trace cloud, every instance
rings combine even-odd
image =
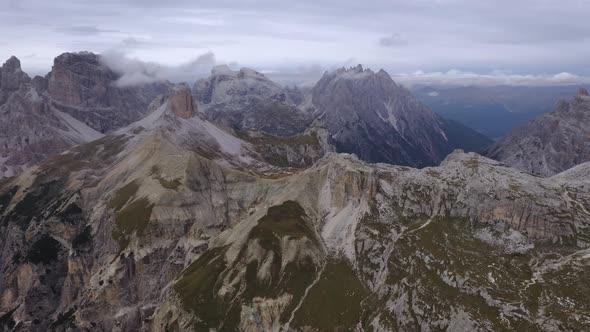
[[[419,71],[412,73],[406,73],[391,75],[394,80],[405,85],[411,86],[416,85],[438,85],[461,86],[496,86],[500,85],[517,86],[550,86],[569,85],[590,84],[590,77],[577,75],[565,72],[554,74],[543,74],[533,75],[513,74],[509,72],[496,71],[488,74],[481,74],[457,70],[452,70],[445,72],[427,72]]]
[[[391,72],[413,72],[419,69],[429,72],[446,72],[452,68],[480,73],[491,72],[495,67],[530,74],[567,72],[579,75],[590,75],[590,26],[587,19],[590,1],[578,0],[504,0],[484,1],[462,0],[326,0],[275,1],[269,0],[178,0],[174,1],[148,0],[51,0],[4,0],[0,7],[1,59],[30,53],[32,47],[40,57],[22,64],[29,70],[35,68],[47,72],[50,68],[54,57],[63,52],[86,50],[101,54],[110,49],[120,50],[143,60],[179,66],[182,60],[212,49],[218,62],[238,61],[248,67],[292,69],[317,64],[323,67],[338,65],[348,58],[373,68],[385,68]]]
[[[167,80],[174,82],[191,82],[196,80],[209,74],[216,62],[214,53],[208,52],[200,55],[193,60],[177,66],[167,66],[153,62],[148,62],[127,56],[126,54],[118,51],[109,51],[101,55],[101,61],[110,68],[121,76],[116,83],[119,86],[132,86]]]
[[[99,28],[95,26],[69,26],[65,27],[60,27],[56,29],[57,31],[68,34],[75,35],[84,36],[88,36],[97,35],[103,33],[109,33],[118,32],[117,30],[103,29]]]
[[[408,45],[408,41],[400,34],[396,33],[389,36],[385,37],[379,39],[379,45],[382,47],[388,47],[392,48],[400,46],[404,46]]]

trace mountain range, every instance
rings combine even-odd
[[[287,89],[276,84],[262,74],[246,67],[236,72],[225,66],[217,66],[209,77],[197,80],[191,92],[204,118],[237,135],[248,136],[253,132],[286,138],[325,128],[330,143],[337,152],[354,153],[368,162],[381,162],[418,167],[434,166],[456,148],[472,151],[481,151],[491,143],[488,138],[456,122],[440,117],[416,100],[407,89],[396,84],[385,71],[376,73],[360,66],[328,73],[310,90]],[[117,84],[121,75],[104,64],[99,55],[87,52],[63,54],[55,58],[52,71],[44,77],[37,76],[32,81],[20,68],[20,63],[15,57],[6,64],[4,77],[14,77],[3,92],[4,117],[0,124],[6,126],[3,148],[1,154],[0,175],[5,177],[14,175],[54,154],[62,152],[77,144],[90,141],[121,128],[145,116],[149,103],[156,97],[169,91],[173,85],[167,82],[159,82],[129,87]],[[7,98],[21,83],[24,89],[13,98]],[[17,127],[11,126],[14,120],[25,124]],[[30,113],[35,107],[45,110]]]
[[[580,331],[590,324],[590,288],[584,279],[590,272],[590,161],[568,158],[554,172],[541,177],[519,159],[505,158],[493,151],[511,151],[508,144],[486,150],[486,154],[502,161],[461,150],[481,151],[492,141],[471,129],[435,114],[383,71],[374,72],[360,66],[327,72],[312,89],[282,88],[254,70],[218,67],[193,86],[163,82],[133,87],[120,87],[117,74],[92,53],[69,53],[58,57],[49,77],[27,78],[15,57],[3,65],[0,78],[1,124],[22,142],[45,129],[43,154],[26,162],[7,161],[39,151],[6,134],[3,164],[12,166],[0,183],[0,331],[435,331]],[[574,142],[585,127],[588,93],[583,91],[535,124],[547,142],[524,138],[532,157],[564,148],[553,139]],[[566,155],[576,156],[584,146],[574,146]],[[10,126],[17,119],[26,126]]]

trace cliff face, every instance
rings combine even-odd
[[[120,76],[102,63],[99,55],[87,52],[65,53],[55,58],[52,70],[48,76],[47,91],[55,107],[102,133],[110,132],[138,120],[144,115],[150,102],[159,95],[169,91],[170,85],[163,82],[131,87],[119,87],[116,83]]]
[[[244,132],[244,140],[231,135],[198,116],[185,117],[192,109],[184,102],[186,89],[178,89],[168,97],[155,100],[147,117],[124,129],[53,158],[15,178],[0,183],[0,233],[3,245],[0,259],[0,310],[3,324],[19,330],[184,330],[287,330],[374,329],[386,331],[411,330],[417,328],[491,331],[518,327],[547,330],[581,329],[588,318],[590,289],[582,282],[589,271],[584,262],[589,252],[590,182],[576,175],[589,173],[588,163],[565,175],[542,179],[477,155],[455,151],[438,167],[420,169],[365,163],[350,155],[329,153],[310,167],[302,169],[277,164],[260,151],[261,146],[281,143]]]
[[[484,153],[491,158],[499,160],[509,165],[531,173],[543,176],[550,176],[566,170],[576,165],[590,161],[590,98],[586,90],[582,89],[573,100],[559,102],[554,111],[531,121],[523,126],[517,129],[487,149]]]

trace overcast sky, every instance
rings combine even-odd
[[[170,0],[0,0],[0,58],[7,59],[11,54],[19,57],[25,70],[32,74],[49,72],[53,58],[62,52],[87,50],[110,55],[113,62],[124,63],[144,61],[166,69],[160,71],[174,80],[201,75],[213,64],[229,63],[235,66],[248,66],[282,80],[314,80],[323,70],[360,63],[377,70],[383,68],[403,82],[445,82],[543,84],[587,82],[590,75],[590,1],[575,0],[324,0],[271,1],[267,0]]]

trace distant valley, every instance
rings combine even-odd
[[[412,93],[422,102],[429,106],[435,112],[447,118],[457,121],[474,129],[490,138],[496,140],[507,134],[513,129],[540,115],[552,111],[559,100],[573,98],[580,86],[552,86],[534,87],[512,86],[492,86],[488,87],[482,86],[460,87],[438,86],[422,86],[418,85],[411,88]]]

